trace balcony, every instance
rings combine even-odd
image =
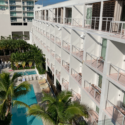
[[[112,64],[110,64],[110,66],[109,77],[117,82],[122,85],[125,86],[125,70],[122,69]]]
[[[61,48],[61,42],[60,38],[56,37],[56,44],[60,46]]]
[[[72,100],[73,101],[75,101],[80,102],[81,100],[81,95],[73,90],[71,90],[72,92],[72,97],[73,95]]]
[[[81,61],[83,61],[83,50],[79,48],[74,46],[73,44],[72,46],[72,54]]]
[[[62,80],[62,84],[66,90],[68,90],[69,82],[63,78]]]
[[[53,43],[54,41],[54,35],[50,34],[50,39]]]
[[[58,80],[60,81],[60,73],[57,69],[56,71],[56,75]]]
[[[46,32],[46,36],[49,40],[50,37],[48,32]]]
[[[81,85],[82,81],[82,73],[79,73],[73,69],[71,69],[71,74],[76,81]]]
[[[106,110],[106,111],[108,114],[112,119],[113,123],[115,122],[116,124],[121,125],[125,125],[125,111],[122,107],[116,106],[108,100],[107,99]]]
[[[88,111],[89,117],[84,119],[87,121],[88,125],[98,125],[98,115],[95,111],[91,110]]]
[[[56,67],[52,64],[51,63],[51,68],[54,73],[54,67]]]
[[[50,50],[48,46],[46,48],[49,53],[50,51]]]
[[[49,61],[50,63],[49,59],[47,59],[47,63],[49,67],[50,64]]]
[[[92,84],[85,80],[84,83],[84,89],[95,101],[99,104],[100,104],[101,92],[101,88],[100,88],[97,86],[93,84]]]
[[[62,45],[65,50],[70,53],[70,44],[67,42],[65,42],[64,39]]]
[[[105,60],[104,62],[103,57],[97,57],[94,55],[87,53],[86,54],[86,61],[85,62],[89,65],[101,72],[103,72],[104,64]]]
[[[63,60],[62,61],[62,65],[66,70],[67,71],[69,72],[69,63],[68,63]]]
[[[61,57],[60,56],[56,54],[55,57],[57,61],[61,64]]]
[[[43,31],[43,34],[46,38],[46,33],[47,32]]]
[[[54,58],[55,54],[55,51],[51,50],[50,51],[51,54]]]

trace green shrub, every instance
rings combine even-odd
[[[45,68],[42,66],[42,64],[38,65],[36,67],[40,75],[41,74],[45,74],[46,72]]]

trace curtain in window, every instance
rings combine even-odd
[[[34,5],[33,1],[27,1],[27,5]]]
[[[11,5],[15,5],[16,4],[14,0],[11,0],[10,3]]]
[[[107,44],[107,39],[103,39],[102,44],[101,57],[103,57],[104,61],[105,59],[106,52]]]
[[[92,14],[92,8],[87,8],[87,9],[86,22],[86,24],[91,24]]]
[[[10,10],[16,10],[16,7],[14,6],[10,6]]]
[[[29,12],[28,11],[27,16],[33,16],[33,13]]]
[[[16,16],[16,12],[10,12],[11,17],[12,16]]]
[[[2,6],[0,6],[0,10],[4,10],[8,9],[8,7]]]
[[[0,5],[5,5],[6,2],[4,0],[0,0]]]

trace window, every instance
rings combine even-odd
[[[7,3],[3,0],[0,0],[0,5],[5,5]]]
[[[29,16],[33,17],[34,16],[32,12],[27,12],[27,16]]]
[[[99,78],[98,85],[101,89],[102,87],[102,77],[103,76],[99,75]]]
[[[11,22],[17,22],[17,18],[11,18]]]
[[[91,24],[92,14],[92,8],[88,7],[90,8],[87,8],[86,20],[86,24]]]
[[[32,22],[33,18],[27,18],[28,23],[29,22]]]
[[[10,16],[16,16],[16,12],[10,12]]]
[[[103,59],[104,61],[105,59],[106,52],[107,44],[107,39],[103,39],[102,41],[102,45],[101,56]]]
[[[14,0],[10,0],[10,4],[12,5],[16,5],[15,1]]]
[[[32,1],[27,1],[27,5],[34,5],[34,2]]]
[[[25,3],[26,2],[22,2],[23,6]]]
[[[10,10],[16,10],[16,7],[14,6],[10,6]]]
[[[8,7],[2,6],[0,6],[0,10],[4,10],[8,9]]]
[[[98,115],[99,113],[99,109],[96,105],[96,111]]]
[[[24,12],[25,11],[25,7],[23,7]]]
[[[27,7],[27,11],[33,11],[33,7]]]

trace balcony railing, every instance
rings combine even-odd
[[[82,61],[83,59],[83,50],[79,48],[74,46],[73,44],[72,47],[72,54],[74,55]]]
[[[110,64],[109,77],[113,79],[119,83],[125,86],[125,70],[122,69],[112,64]]]
[[[48,67],[50,65],[49,60],[48,58],[47,61]]]
[[[56,43],[60,46],[61,46],[61,42],[60,38],[56,37]]]
[[[81,27],[82,29],[83,25],[83,19],[81,18],[73,18],[72,21],[72,25],[77,27]]]
[[[49,40],[50,37],[48,32],[46,32],[46,36]]]
[[[55,54],[55,51],[51,50],[50,51],[51,54],[54,58]]]
[[[119,38],[125,39],[125,21],[112,21],[110,25],[110,32],[112,33],[111,36]]]
[[[95,111],[91,110],[88,111],[89,117],[84,119],[87,121],[88,125],[98,125],[98,115]]]
[[[82,73],[79,73],[73,69],[71,69],[71,74],[76,80],[76,82],[77,80],[80,85],[81,85],[82,81]]]
[[[70,52],[70,45],[67,41],[66,43],[63,39],[62,47],[63,45],[63,48],[69,52]]]
[[[122,108],[118,106],[116,106],[108,100],[107,99],[106,110],[107,112],[111,117],[113,121],[113,124],[115,121],[116,124],[121,125],[125,125],[125,110]]]
[[[101,91],[101,89],[95,85],[90,83],[89,82],[85,80],[84,83],[84,88],[92,97],[93,98],[99,103],[100,103]]]
[[[56,71],[56,75],[59,81],[60,81],[60,73],[57,69]]]
[[[51,63],[51,68],[54,73],[54,67],[56,67],[52,64]]]
[[[69,82],[63,78],[62,80],[62,84],[67,91],[68,89]]]
[[[72,25],[72,18],[65,18],[65,24],[70,25]]]
[[[56,54],[55,57],[57,61],[61,64],[61,57],[60,56]]]
[[[80,94],[76,92],[72,89],[71,92],[72,90],[72,94],[73,98],[72,96],[72,101],[75,101],[80,102],[81,100],[81,95]]]
[[[62,61],[62,65],[69,73],[69,63],[68,63],[63,60]]]
[[[54,42],[54,35],[50,34],[50,40]]]
[[[105,60],[104,62],[103,57],[97,57],[94,55],[87,53],[86,54],[86,63],[97,69],[101,72],[103,72],[104,64]]]

